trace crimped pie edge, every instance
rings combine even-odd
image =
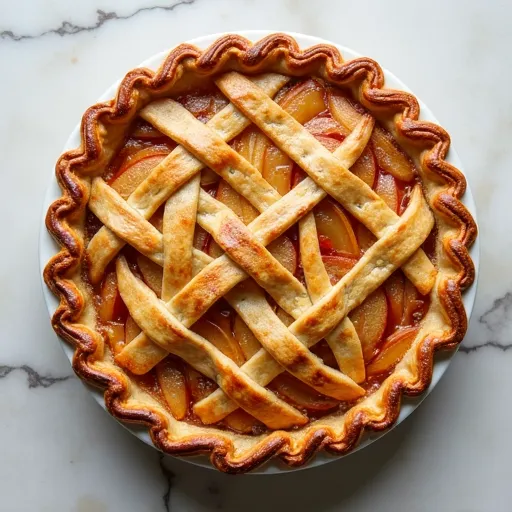
[[[120,420],[145,423],[156,446],[168,454],[181,455],[211,452],[211,462],[222,471],[237,473],[249,471],[277,454],[290,466],[302,465],[321,448],[337,454],[347,453],[355,447],[365,429],[384,430],[395,422],[399,413],[401,395],[420,395],[428,386],[432,377],[433,355],[437,349],[455,347],[464,337],[467,321],[460,292],[474,281],[475,271],[468,250],[476,236],[476,224],[460,200],[465,190],[465,180],[462,174],[445,160],[450,143],[449,135],[437,125],[419,120],[418,101],[409,93],[384,89],[384,76],[378,64],[367,58],[359,58],[344,63],[338,50],[330,45],[317,45],[301,51],[293,38],[284,34],[273,34],[253,44],[238,35],[228,35],[220,38],[204,51],[184,43],[169,53],[159,70],[136,69],[128,73],[121,83],[115,100],[90,107],[83,116],[81,128],[82,147],[61,155],[56,167],[56,175],[64,195],[50,206],[46,219],[47,228],[63,249],[47,263],[44,273],[44,280],[61,302],[51,321],[55,331],[75,347],[73,366],[76,373],[87,381],[105,388],[105,403],[110,412]],[[84,324],[74,323],[83,314],[84,298],[78,286],[68,277],[81,262],[85,250],[81,231],[69,225],[86,210],[88,195],[88,181],[77,176],[71,169],[94,169],[108,159],[108,143],[101,129],[100,117],[107,116],[114,126],[133,116],[140,91],[159,91],[177,79],[184,65],[203,75],[210,75],[233,68],[233,61],[241,72],[254,73],[272,70],[290,74],[323,73],[335,83],[357,84],[359,99],[365,106],[395,111],[394,128],[400,139],[425,148],[421,155],[422,169],[432,174],[440,185],[429,198],[430,206],[446,228],[438,231],[450,264],[440,270],[443,275],[436,286],[440,305],[450,327],[442,336],[426,336],[417,342],[409,354],[407,372],[402,362],[380,388],[378,404],[371,408],[362,406],[370,397],[348,411],[343,417],[343,429],[337,433],[319,420],[303,428],[307,433],[299,437],[283,431],[271,432],[245,451],[235,446],[238,435],[233,435],[234,442],[208,428],[209,433],[171,441],[167,429],[167,421],[154,407],[136,408],[126,406],[130,385],[122,373],[93,367],[88,358],[98,349],[100,335]]]

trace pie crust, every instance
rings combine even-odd
[[[171,51],[158,71],[134,69],[123,78],[115,99],[90,107],[81,119],[81,146],[60,156],[55,173],[64,195],[49,207],[45,225],[62,248],[46,265],[43,279],[60,301],[51,322],[57,334],[74,346],[73,370],[83,379],[104,389],[106,407],[118,420],[146,424],[156,448],[173,455],[209,454],[212,464],[223,472],[248,472],[275,456],[291,466],[301,466],[321,449],[340,456],[354,449],[365,430],[382,431],[397,421],[402,395],[421,395],[431,382],[435,350],[455,348],[466,332],[467,320],[460,293],[474,281],[475,273],[468,251],[477,234],[476,224],[460,200],[466,187],[464,175],[445,160],[451,142],[448,133],[437,125],[419,120],[419,102],[409,93],[384,88],[384,76],[377,62],[365,57],[344,62],[337,48],[322,44],[302,50],[289,35],[273,34],[254,44],[238,35],[223,36],[205,51],[184,43]],[[306,348],[323,338],[334,348],[336,336],[346,341],[346,351],[362,350],[350,342],[354,327],[346,315],[397,269],[401,268],[419,290],[429,294],[429,307],[410,349],[376,390],[363,396],[359,384],[361,369],[350,356],[335,353],[341,372],[326,365]],[[373,115],[363,115],[343,144],[332,155],[290,117],[283,117],[273,98],[289,77],[316,77],[349,93]],[[164,267],[162,302],[133,274],[124,256],[116,259],[119,291],[143,332],[115,357],[109,357],[103,333],[97,329],[93,291],[85,273],[97,282],[124,243],[123,238],[140,252]],[[408,207],[400,217],[387,208],[375,193],[348,170],[364,148],[355,139],[368,141],[373,116],[388,129],[413,160],[421,183],[412,190]],[[332,287],[318,258],[314,217],[308,211],[329,193],[357,218],[362,218],[378,239],[340,282]],[[180,144],[165,160],[160,177],[152,175],[125,201],[100,178],[132,122],[139,115]],[[177,420],[160,403],[134,383],[130,371],[141,373],[167,355],[167,346],[221,386],[193,407],[203,424]],[[241,368],[188,328],[222,295],[253,330],[268,333],[263,348]],[[225,144],[253,122],[309,175],[282,198],[243,158]],[[342,400],[355,400],[349,409],[310,420],[264,386],[284,369],[321,393]],[[199,170],[206,164],[231,183],[261,213],[249,226],[199,187]],[[232,103],[204,125],[170,99],[206,80],[214,81]],[[306,288],[282,267],[264,247],[280,233],[299,223],[301,256],[305,263]],[[191,244],[182,221],[192,215],[227,253],[215,260],[195,249],[193,263],[183,256]],[[215,422],[240,406],[269,427],[261,434],[247,435],[216,427]],[[295,321],[288,327],[271,311],[261,289],[245,280],[249,273]],[[144,220],[173,193],[163,234]],[[89,208],[106,225],[88,243],[84,218]],[[420,247],[435,223],[436,235],[434,252],[435,268]],[[166,236],[180,241],[171,252]],[[200,154],[202,163],[190,154]]]

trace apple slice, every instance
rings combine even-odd
[[[162,287],[163,271],[162,267],[161,267],[142,254],[138,253],[137,256],[137,264],[142,274],[143,278],[145,282],[155,293],[159,298],[161,295]]]
[[[204,252],[214,258],[217,258],[223,254],[225,254],[221,247],[217,244],[210,234],[198,225],[196,225],[194,236],[194,242],[193,244],[195,248]]]
[[[331,152],[334,152],[339,146],[349,132],[329,115],[327,116],[321,115],[312,119],[305,124],[305,126],[315,137],[325,147]]]
[[[325,90],[317,81],[310,79],[293,86],[278,103],[285,110],[300,123],[304,124],[311,119],[327,108],[324,100]]]
[[[375,186],[374,185],[376,174],[377,173],[374,156],[372,151],[368,145],[355,163],[350,169],[354,174],[371,187]]]
[[[375,126],[372,136],[372,140],[376,159],[379,167],[395,177],[404,181],[412,181],[416,173],[415,167],[412,161],[398,145],[389,132],[379,126]]]
[[[236,151],[261,172],[263,164],[263,155],[268,144],[268,140],[255,126],[251,126],[244,131],[240,137],[233,142],[233,147]],[[232,198],[231,202],[236,209],[232,208],[238,216],[242,219],[245,224],[248,224],[258,216],[258,210],[248,201],[242,196],[233,190],[238,196],[237,202]],[[216,197],[221,201],[223,199]],[[221,194],[225,191],[221,190]]]
[[[196,117],[200,117],[202,115],[208,115],[213,107],[213,100],[210,94],[198,93],[200,94],[187,94],[179,98],[180,103]]]
[[[340,124],[330,115],[318,115],[303,125],[309,132],[316,136],[319,135],[327,136],[332,135],[339,140],[341,141],[351,132],[347,128]]]
[[[107,328],[106,327],[109,344],[115,357],[124,347],[126,343],[125,338],[125,331],[123,323],[109,322]]]
[[[273,144],[255,125],[252,125],[246,129],[239,138],[235,140],[234,149],[239,153],[259,171],[262,172],[266,149]]]
[[[135,189],[168,154],[169,152],[159,148],[148,148],[140,151],[128,158],[114,178],[110,183],[113,189],[117,191],[126,200]]]
[[[115,272],[109,272],[105,277],[102,285],[100,295],[99,316],[102,321],[106,322],[113,321],[115,305],[118,295],[117,278]]]
[[[221,179],[216,194],[216,199],[223,203],[229,208],[240,218],[244,221],[244,211],[242,205],[242,201],[247,201],[237,193],[228,183]],[[224,252],[214,240],[210,239],[208,246],[207,253],[214,258],[220,257]]]
[[[242,134],[235,144],[235,149],[249,162],[261,172],[263,165],[265,151],[270,142],[258,129],[255,125],[250,125]],[[250,224],[259,214],[258,210],[244,197],[239,194],[240,210],[239,215],[245,224]]]
[[[252,332],[249,328],[241,318],[240,316],[236,315],[234,323],[234,336],[242,351],[246,360],[249,360],[261,347],[261,345]]]
[[[348,131],[352,132],[360,120],[363,113],[356,109],[354,103],[339,91],[330,87],[328,97],[329,108],[334,119]]]
[[[307,175],[298,165],[294,165],[293,167],[292,174],[292,189],[296,186],[307,177]]]
[[[258,216],[258,211],[243,197],[231,187],[228,183],[223,180],[221,180],[217,189],[216,198],[218,200],[227,206],[246,224],[248,224]]]
[[[198,372],[189,365],[185,363],[184,368],[184,373],[186,378],[187,388],[193,403],[196,403],[205,398],[213,392],[218,387],[214,381],[204,376]]]
[[[227,99],[219,90],[215,89],[212,94],[213,100],[212,112],[212,116],[214,115],[224,108],[229,103]]]
[[[236,363],[240,365],[244,363],[246,359],[242,350],[234,334],[234,321],[237,315],[227,304],[223,307],[223,301],[220,301],[210,308],[207,314],[204,318],[217,326],[224,334],[230,343],[231,349],[234,355],[232,358]],[[248,282],[246,286],[251,286]],[[257,286],[255,282],[253,286]]]
[[[125,325],[125,342],[128,343],[132,341],[141,331],[140,327],[139,327],[130,315],[127,318]]]
[[[283,310],[283,309],[278,306],[276,306],[276,314],[283,324],[288,327],[289,326],[293,323],[294,319],[294,318]]]
[[[221,93],[216,89],[210,89],[212,90],[203,91],[198,94],[188,94],[180,97],[178,101],[197,118],[203,122],[206,122],[214,116],[219,111],[226,106],[227,101]]]
[[[404,312],[404,299],[405,279],[403,273],[399,270],[397,270],[388,278],[384,284],[384,288],[388,301],[389,312],[388,319],[389,324],[388,328],[388,332],[393,332],[397,326],[401,324]]]
[[[315,138],[327,149],[332,153],[333,152],[340,146],[341,142],[337,139],[323,135],[315,135]]]
[[[215,241],[211,236],[208,245],[207,254],[208,254],[213,258],[217,258],[223,255],[225,253],[222,249]]]
[[[366,252],[377,240],[375,236],[362,224],[358,223],[355,229],[356,237],[362,252]]]
[[[188,396],[186,379],[179,362],[172,357],[167,357],[156,366],[156,375],[158,383],[171,412],[175,419],[179,420],[183,420],[187,414],[189,401]]]
[[[404,296],[404,305],[403,314],[401,322],[401,326],[410,326],[415,324],[420,320],[423,315],[423,309],[425,305],[425,301],[411,282],[407,279],[405,279]]]
[[[394,212],[398,213],[398,191],[397,186],[395,180],[391,175],[386,173],[380,172],[377,181],[375,188],[375,192],[379,195]]]
[[[224,424],[234,431],[244,434],[251,434],[257,429],[263,427],[263,424],[261,423],[245,411],[241,409],[238,409],[224,418]]]
[[[419,330],[419,327],[410,327],[401,329],[394,333],[385,340],[379,353],[374,358],[367,367],[367,376],[371,376],[383,373],[392,369],[403,357],[412,344]]]
[[[234,321],[235,312],[231,309],[229,305],[223,303],[223,301],[219,301],[212,306],[208,311],[204,318],[208,320],[219,327],[229,338],[232,334],[232,324]]]
[[[400,180],[408,182],[413,180],[415,175],[415,167],[411,160],[399,146],[390,134],[380,126],[375,126],[371,138],[377,165],[382,169]],[[357,109],[352,101],[338,92],[331,89],[329,91],[329,107],[334,119],[351,131],[353,130],[363,114],[363,112]]]
[[[128,310],[119,292],[118,291],[116,298],[114,302],[113,314],[112,321],[123,324],[125,323],[128,314]]]
[[[201,171],[201,175],[200,182],[201,186],[210,186],[219,182],[220,178],[221,177],[209,168],[206,168]]]
[[[242,196],[241,198],[242,221],[247,225],[251,223],[259,214],[258,210],[252,206],[252,204],[244,198]]]
[[[379,167],[393,176],[403,181],[412,181],[416,173],[414,165],[411,160],[398,145],[389,132],[379,126],[375,126],[371,139],[376,160]],[[351,131],[352,131],[363,114],[357,110],[352,101],[331,89],[329,96],[329,107],[334,119]]]
[[[315,207],[314,212],[318,235],[323,236],[330,240],[334,250],[358,257],[359,255],[359,247],[352,227],[347,217],[339,206],[329,199],[325,199]]]
[[[221,202],[233,211],[238,217],[242,218],[242,211],[240,201],[241,197],[228,183],[223,180],[221,180],[218,187],[216,195],[216,199]]]
[[[149,222],[157,229],[161,232],[163,231],[163,218],[165,206],[166,205],[162,205],[154,214],[150,219]]]
[[[326,341],[327,340],[322,340],[312,347],[311,351],[315,354],[322,359],[325,364],[331,367],[338,369],[339,367],[333,352]]]
[[[208,240],[210,236],[208,232],[206,231],[200,226],[196,224],[195,229],[194,236],[194,240],[193,244],[195,248],[201,251],[206,252],[207,250],[207,246]]]
[[[366,299],[362,304],[353,310],[350,316],[362,345],[363,355],[365,362],[369,361],[373,358],[378,345],[381,340],[386,328],[388,307],[385,294],[380,287],[371,294]]]
[[[193,325],[192,330],[209,341],[224,354],[235,362],[239,366],[245,362],[245,358],[241,349],[231,332],[221,328],[215,323],[204,318],[202,318]]]
[[[273,380],[269,387],[270,387],[290,402],[300,408],[315,411],[325,411],[334,408],[340,403],[336,400],[318,393],[313,389],[308,386],[297,379],[287,374],[282,374]]]
[[[357,261],[358,260],[354,258],[350,258],[342,256],[334,255],[333,256],[323,255],[322,260],[330,280],[331,285],[335,285],[343,276],[347,274]]]
[[[266,148],[263,164],[262,174],[265,179],[269,183],[278,191],[280,195],[285,195],[291,190],[291,181],[293,165],[293,161],[284,153],[274,145],[270,145]]]
[[[268,250],[287,270],[293,274],[296,272],[298,259],[296,251],[292,241],[286,235],[282,235],[267,246]]]
[[[222,249],[216,242],[211,235],[208,235],[207,240],[206,238],[204,252],[209,255],[213,258],[215,259],[223,255],[225,253]]]

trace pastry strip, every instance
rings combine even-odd
[[[382,237],[388,228],[397,223],[400,217],[388,207],[384,201],[365,183],[351,172],[310,133],[266,94],[244,77],[236,72],[229,72],[218,78],[216,84],[228,98],[234,104],[255,124],[285,153],[291,158],[314,180],[347,209],[350,213],[370,230],[378,238]],[[405,274],[423,295],[428,293],[433,286],[437,272],[425,253],[420,249],[403,268]]]
[[[195,158],[184,148],[180,146],[175,149],[154,168],[151,173],[135,190],[127,200],[128,204],[144,218],[149,219],[164,202],[177,190],[204,167],[203,163]],[[96,283],[101,279],[108,264],[125,245],[125,241],[119,237],[105,225],[92,238],[87,248],[87,252],[90,265],[90,277],[92,282]],[[229,104],[219,112],[206,125],[217,133],[224,140],[231,140],[252,123],[238,111],[233,105]],[[253,78],[254,83],[272,97],[289,81],[289,77],[270,73]]]
[[[348,378],[341,373],[328,367],[316,356],[309,351],[292,335],[271,309],[263,295],[251,299],[241,308],[253,315],[251,320],[245,315],[241,315],[260,342],[278,360],[281,365],[298,378],[324,394],[340,399],[346,399],[348,387],[353,395],[360,396],[362,390],[352,384]],[[311,304],[305,288],[261,245],[257,257],[238,252],[236,261],[253,265],[252,274],[257,280],[259,284],[273,292],[277,300],[296,317],[307,310]],[[235,225],[239,233],[244,230],[250,235],[243,223],[230,210],[201,190],[200,211],[204,208],[205,201],[209,209],[205,216],[215,219],[213,208],[231,223],[231,231]],[[181,318],[182,311],[171,302],[167,308],[188,326],[194,324],[196,317]],[[238,239],[233,240],[233,247],[250,247],[251,240],[246,238],[244,244]],[[95,190],[98,185],[111,190],[101,179],[97,178],[94,183]],[[248,276],[236,268],[238,274],[234,284]],[[151,350],[151,354],[157,355],[159,360],[167,354],[164,352]],[[122,365],[127,350],[123,350],[117,359]],[[221,259],[225,259],[228,266],[233,267],[233,262],[226,256],[216,260],[214,264]],[[281,276],[282,280],[276,289],[273,276]],[[254,314],[255,310],[254,303],[261,309],[258,317]],[[144,349],[138,349],[145,360],[148,355]],[[226,239],[217,237],[217,241],[222,244]],[[140,217],[140,223],[149,223]],[[123,366],[131,367],[129,362]],[[139,337],[148,336],[147,332]],[[240,303],[246,299],[239,298]],[[140,323],[141,330],[146,331]],[[203,227],[211,227],[210,223]],[[226,273],[220,273],[224,278]],[[241,309],[235,305],[235,309]]]
[[[290,332],[307,346],[311,346],[331,332],[336,335],[341,321],[348,313],[364,301],[366,297],[376,289],[398,268],[402,266],[425,240],[433,227],[433,217],[418,185],[413,191],[409,206],[396,224],[388,229],[384,236],[373,245],[347,274],[323,297],[289,327]],[[219,421],[238,407],[221,391],[217,390],[209,396],[195,404],[194,411],[205,423],[213,423]],[[284,370],[265,350],[261,349],[240,368],[262,385],[266,385]]]
[[[321,299],[331,288],[330,280],[321,257],[315,218],[314,213],[310,212],[299,221],[299,239],[301,259],[309,294],[314,303]],[[334,355],[340,370],[356,382],[362,382],[365,378],[365,367],[361,343],[354,326],[349,318],[345,316],[336,332],[327,337],[327,342]]]
[[[307,417],[280,399],[273,393],[253,381],[233,361],[205,339],[180,324],[169,312],[148,286],[132,274],[124,257],[117,258],[116,267],[120,294],[135,322],[154,340],[169,351],[183,359],[199,372],[213,380],[242,408],[274,430],[307,423]]]
[[[215,131],[197,119],[184,107],[179,103],[170,99],[165,99],[152,102],[141,111],[140,115],[160,131],[174,140],[214,171],[255,207],[261,212],[281,197],[277,192],[248,161],[227,144]]]
[[[255,280],[262,288],[266,290],[285,311],[295,318],[312,304],[306,289],[282,264],[278,262],[259,240],[251,232],[231,209],[203,192],[200,197],[197,221],[200,226],[211,234],[226,253],[226,255]]]
[[[186,326],[192,325],[219,297],[223,296],[234,286],[246,277],[245,272],[232,263],[228,256],[223,255],[192,279],[173,299],[167,306],[173,315]],[[297,220],[300,214],[306,212],[326,195],[309,179],[305,179],[287,195],[268,209],[248,226],[251,231],[260,228],[256,235],[257,240],[264,245],[269,243]],[[118,356],[118,363],[128,368],[135,373],[144,373],[165,357],[165,353],[155,347],[142,332],[138,337],[128,344]],[[351,165],[358,158],[370,136],[373,125],[365,120],[343,143],[337,151],[339,158]],[[268,218],[269,222],[261,221],[262,217]],[[139,225],[138,230],[144,228]],[[141,217],[141,222],[145,222]]]
[[[166,201],[163,220],[163,235],[162,239],[164,256],[163,267],[162,292],[162,300],[168,301],[192,279],[192,254],[198,202],[200,187],[200,174],[196,174],[189,182],[184,185]]]

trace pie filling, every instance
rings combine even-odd
[[[361,343],[365,377],[357,383],[368,393],[375,391],[407,352],[419,330],[419,323],[429,308],[429,295],[422,295],[399,268],[348,315]],[[366,111],[343,92],[316,79],[293,79],[279,91],[274,100],[298,121],[331,152],[336,151]],[[417,184],[417,173],[413,163],[387,131],[376,122],[370,142],[350,170],[373,189],[397,215],[402,215],[409,203],[413,186]],[[333,198],[329,196],[320,201],[313,209],[320,255],[331,284],[335,285],[376,241],[374,235]],[[176,419],[202,425],[201,419],[193,412],[193,406],[216,390],[217,384],[176,355],[169,355],[144,374],[131,377],[165,407]],[[176,143],[141,118],[137,118],[123,144],[102,177],[125,200],[162,160],[176,147]],[[238,365],[242,365],[261,349],[261,344],[226,299],[216,301],[203,316],[190,327]],[[307,174],[286,154],[273,144],[254,124],[228,143],[258,170],[266,181],[282,196],[298,185]],[[111,261],[100,283],[93,284],[99,331],[104,334],[113,357],[142,332],[124,304],[118,289],[115,261]],[[354,404],[354,400],[341,400],[321,393],[287,372],[282,372],[265,387],[306,416],[309,421],[337,411],[343,412]],[[201,189],[229,208],[247,225],[259,216],[258,210],[214,171],[205,167],[201,172]],[[268,245],[267,249],[304,287],[308,285],[301,256],[300,226],[296,223]],[[229,102],[217,88],[211,88],[174,98],[204,124]],[[119,254],[124,256],[132,272],[154,291],[158,298],[162,296],[163,268],[127,244]],[[267,430],[267,426],[239,407],[214,425],[246,434],[259,434]],[[213,258],[219,258],[225,252],[207,231],[196,223],[193,246]],[[328,366],[338,370],[339,364],[329,343],[324,339],[309,348]],[[278,318],[288,327],[295,320],[279,306],[269,293],[265,297]],[[88,242],[103,224],[88,210],[86,225]],[[151,224],[162,232],[164,205],[150,219]],[[427,253],[432,240],[427,239],[424,246]]]

